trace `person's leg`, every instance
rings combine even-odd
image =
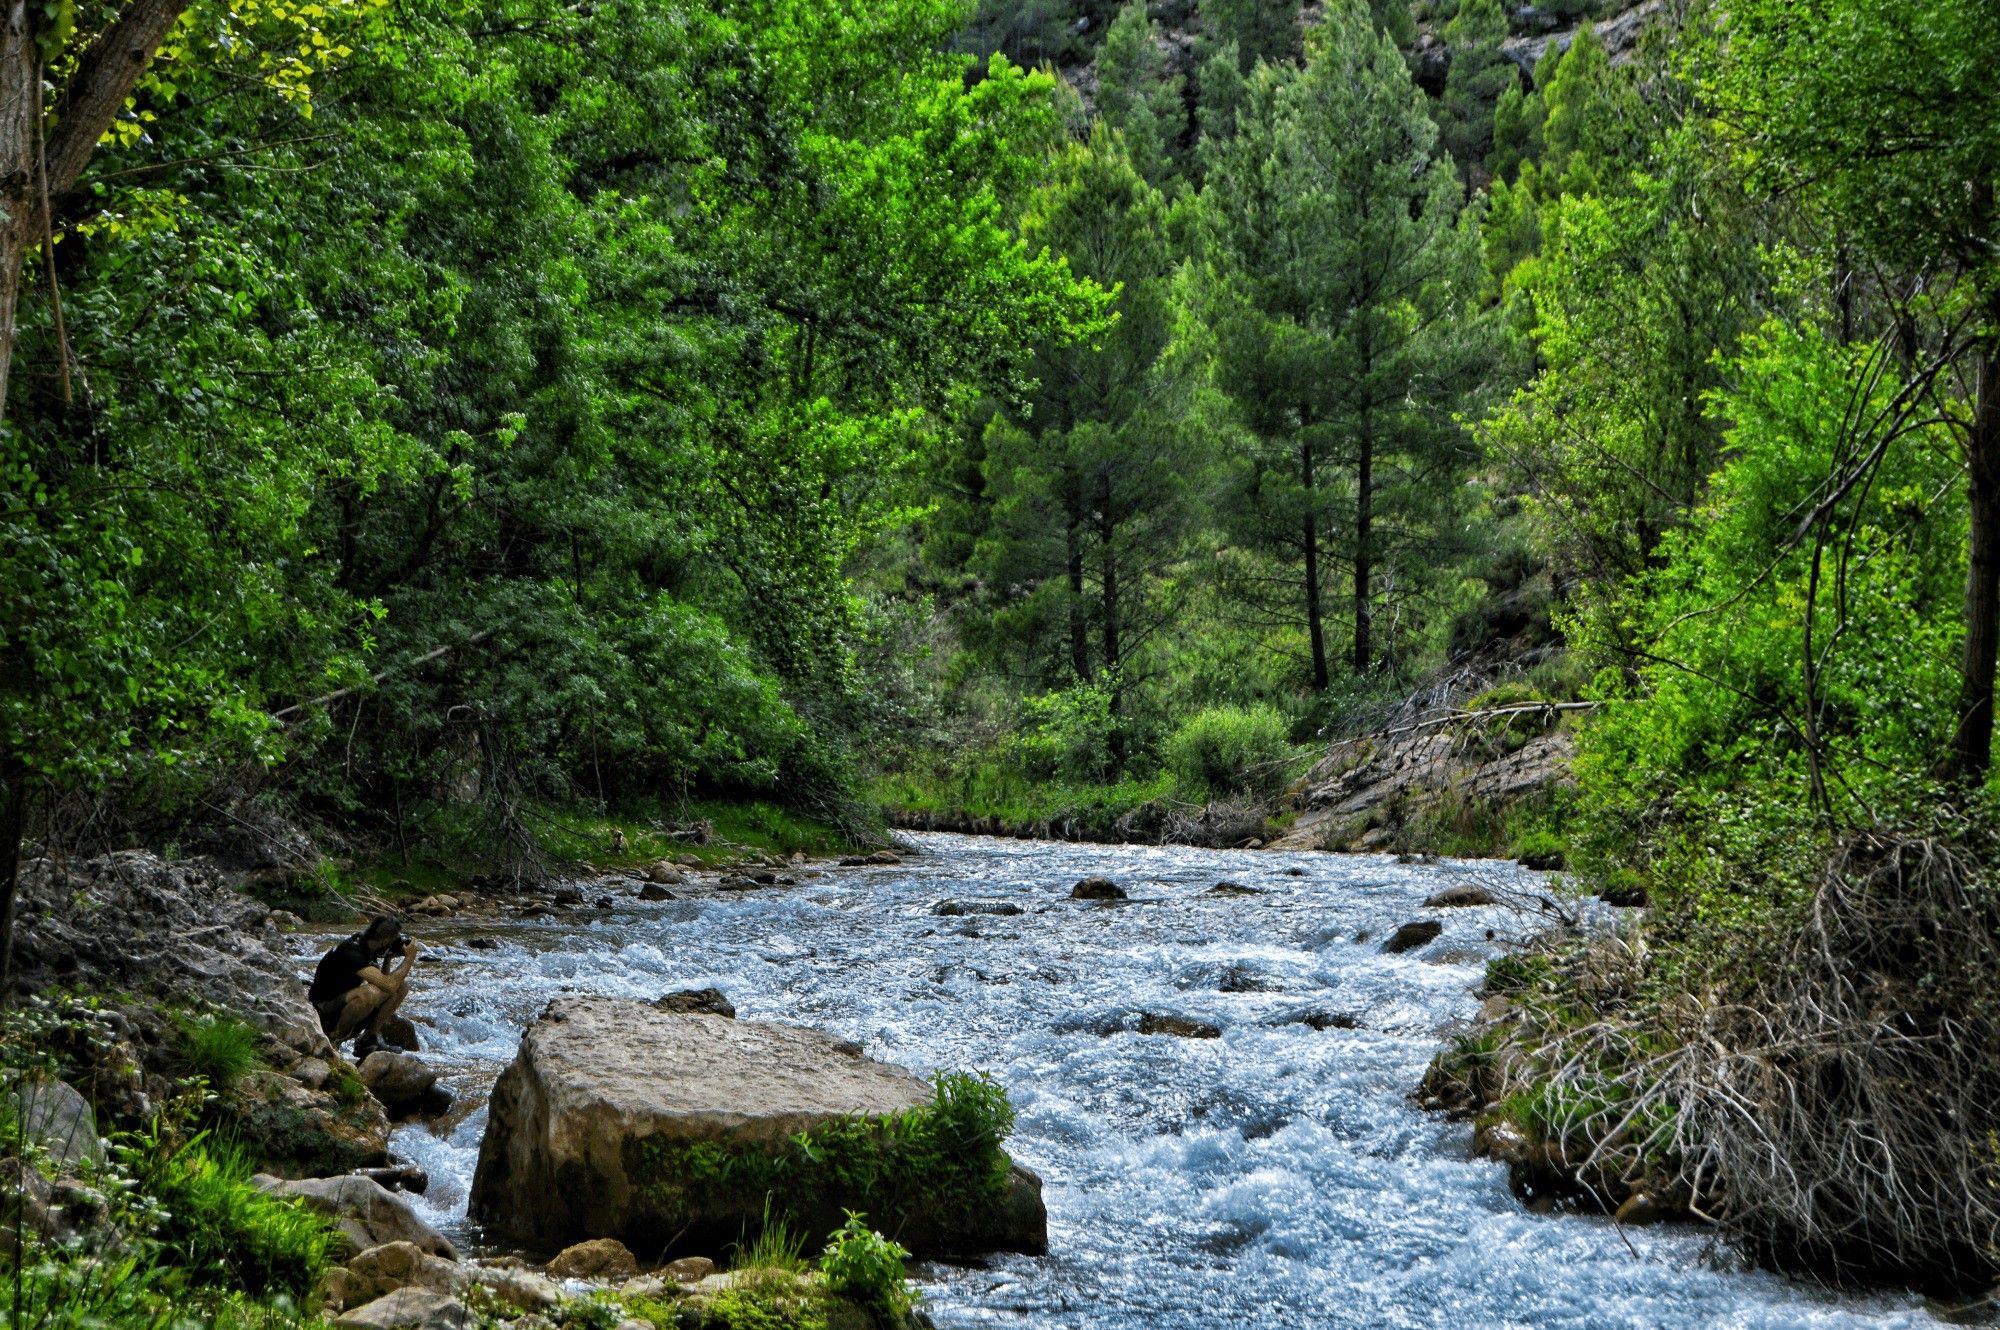
[[[383,990],[371,984],[362,983],[345,995],[343,1007],[329,1039],[337,1050],[366,1024],[383,997]]]
[[[406,987],[387,994],[381,1002],[374,1008],[367,1021],[363,1039],[373,1042],[380,1042],[383,1027],[395,1014],[407,991]]]

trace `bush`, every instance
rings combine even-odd
[[[1273,707],[1257,706],[1248,708],[1214,707],[1201,711],[1181,725],[1166,744],[1166,763],[1185,794],[1211,797],[1231,793],[1247,793],[1268,797],[1284,788],[1290,754],[1285,717]]]
[[[900,1321],[913,1303],[903,1264],[910,1252],[867,1226],[861,1214],[849,1210],[845,1224],[831,1235],[819,1265],[830,1289],[880,1314],[893,1323]]]
[[[256,1068],[259,1062],[259,1036],[257,1031],[245,1022],[223,1015],[184,1018],[178,1022],[178,1044],[175,1056],[184,1075],[203,1077],[213,1088],[226,1089]]]
[[[1024,700],[1025,724],[1015,746],[1023,768],[1036,777],[1096,781],[1108,780],[1115,767],[1118,720],[1113,711],[1113,681],[1104,678]]]

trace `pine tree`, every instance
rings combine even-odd
[[[1102,124],[1088,142],[1059,157],[1052,180],[1031,200],[1021,227],[1027,243],[1067,254],[1074,272],[1117,291],[1117,320],[1096,344],[1044,348],[1035,365],[1039,387],[1025,419],[998,422],[987,434],[986,486],[996,502],[993,527],[980,554],[989,582],[1002,596],[993,648],[1045,684],[1108,681],[1115,716],[1127,684],[1141,675],[1134,663],[1173,616],[1168,575],[1194,518],[1192,503],[1203,466],[1170,407],[1173,384],[1158,364],[1170,337],[1168,289],[1177,257],[1166,237],[1167,200],[1135,168],[1122,135]]]
[[[1445,27],[1444,38],[1451,60],[1438,114],[1444,146],[1455,159],[1462,179],[1469,181],[1474,168],[1484,162],[1498,132],[1496,108],[1507,91],[1514,90],[1518,99],[1518,79],[1513,66],[1499,52],[1507,33],[1507,22],[1498,0],[1463,0],[1456,15]]]
[[[1181,174],[1181,141],[1188,121],[1181,77],[1168,73],[1155,26],[1147,16],[1145,0],[1130,0],[1109,28],[1097,60],[1098,83],[1097,108],[1101,122],[1121,133],[1134,165],[1147,182],[1171,194],[1178,186]]]
[[[1199,215],[1205,262],[1187,285],[1205,329],[1217,384],[1234,400],[1254,443],[1242,468],[1233,525],[1267,557],[1290,569],[1317,690],[1330,683],[1325,611],[1329,561],[1346,563],[1351,575],[1353,667],[1365,671],[1379,661],[1373,621],[1384,567],[1403,567],[1458,479],[1459,431],[1450,417],[1475,383],[1488,348],[1489,324],[1471,314],[1481,278],[1477,235],[1458,220],[1460,188],[1436,145],[1437,133],[1396,45],[1377,30],[1363,0],[1335,0],[1323,25],[1310,34],[1304,71],[1258,70],[1234,140],[1213,146]],[[1344,509],[1338,542],[1328,540],[1336,502]]]

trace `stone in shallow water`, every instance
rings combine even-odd
[[[1383,944],[1382,951],[1389,954],[1399,954],[1426,945],[1442,934],[1442,924],[1437,921],[1424,920],[1405,923]]]
[[[711,987],[697,990],[684,990],[667,994],[655,1000],[654,1005],[664,1011],[683,1014],[708,1014],[733,1019],[736,1015],[736,1008],[720,990]]]
[[[1139,1018],[1138,1031],[1144,1035],[1167,1035],[1191,1039],[1215,1039],[1220,1037],[1222,1031],[1216,1026],[1189,1018],[1170,1014],[1145,1013]]]
[[[721,1180],[684,1166],[688,1149],[702,1144],[728,1150],[783,1150],[793,1135],[859,1115],[890,1115],[932,1103],[932,1087],[905,1069],[873,1061],[829,1034],[793,1026],[664,1011],[654,1004],[623,999],[564,996],[553,1001],[525,1033],[517,1058],[496,1083],[470,1199],[470,1214],[497,1236],[546,1249],[593,1237],[613,1237],[655,1253],[677,1238],[732,1240],[761,1223],[765,1197],[733,1194]],[[988,1206],[901,1216],[893,1231],[912,1250],[934,1253],[1045,1249],[1046,1223],[1038,1179],[1017,1167],[1004,1197]],[[794,1227],[819,1234],[838,1226],[857,1196],[817,1195]]]
[[[1425,908],[1460,908],[1490,905],[1495,903],[1495,897],[1485,888],[1470,884],[1460,884],[1434,894],[1423,902]]]
[[[1108,877],[1100,876],[1087,877],[1076,883],[1071,892],[1071,898],[1081,900],[1127,900],[1127,893]]]

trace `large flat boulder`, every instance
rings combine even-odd
[[[517,1057],[495,1084],[470,1200],[470,1214],[495,1236],[547,1251],[592,1238],[617,1238],[639,1252],[703,1251],[757,1232],[772,1176],[793,1184],[773,1205],[813,1247],[842,1221],[844,1208],[871,1210],[870,1221],[920,1254],[1046,1248],[1046,1224],[1037,1181],[992,1149],[965,1161],[966,1177],[993,1163],[993,1184],[976,1186],[976,1204],[943,1206],[926,1178],[888,1179],[869,1197],[841,1189],[825,1171],[773,1164],[795,1150],[798,1134],[841,1128],[848,1143],[868,1138],[856,1120],[929,1110],[932,1087],[907,1070],[868,1058],[853,1044],[807,1028],[664,1010],[650,1002],[566,996],[552,1001],[525,1033]]]

